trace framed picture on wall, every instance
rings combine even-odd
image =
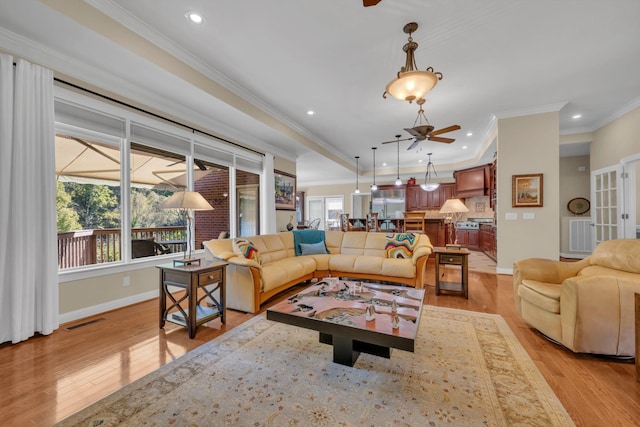
[[[543,207],[543,174],[527,174],[523,175],[512,175],[512,207],[516,208],[521,207]]]
[[[276,210],[289,210],[296,211],[296,176],[278,170],[274,170],[275,180],[275,204]]]

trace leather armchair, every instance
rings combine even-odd
[[[597,246],[590,257],[577,262],[566,262],[535,258],[521,260],[514,263],[513,285],[516,308],[525,321],[550,339],[576,352],[631,357],[635,356],[634,293],[640,292],[640,239],[618,239],[603,242]]]

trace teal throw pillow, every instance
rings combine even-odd
[[[320,241],[322,242],[308,244],[302,243],[299,244],[300,246],[301,255],[322,254],[328,254],[324,241]]]

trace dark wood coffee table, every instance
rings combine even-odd
[[[413,352],[424,300],[424,290],[407,287],[338,280],[336,284],[322,281],[275,305],[267,310],[267,319],[318,331],[320,342],[333,345],[333,362],[353,367],[361,351],[390,359],[392,348]],[[398,327],[394,328],[392,324],[392,304],[395,299],[397,305]],[[376,312],[373,320],[366,320],[366,310],[371,304]]]

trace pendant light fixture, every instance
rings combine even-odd
[[[401,186],[402,184],[402,182],[399,175],[399,144],[401,135],[396,135],[397,141],[397,178],[395,182],[395,186]]]
[[[355,193],[358,194],[360,193],[359,186],[359,156],[355,156],[356,162],[356,184]]]
[[[372,147],[373,155],[373,183],[371,186],[371,191],[377,191],[378,189],[378,187],[375,182],[375,155],[377,148],[378,147]]]
[[[441,72],[435,72],[432,66],[423,71],[418,70],[416,65],[414,53],[419,44],[413,41],[411,34],[417,30],[419,24],[412,22],[405,25],[403,29],[404,33],[409,35],[407,43],[403,46],[403,50],[406,54],[405,64],[397,74],[397,77],[390,82],[386,87],[383,97],[386,98],[386,93],[399,100],[411,102],[423,98],[427,92],[431,90],[443,76]]]
[[[439,188],[440,184],[436,182],[432,182],[431,177],[431,171],[433,171],[433,176],[437,176],[434,165],[431,161],[431,157],[432,153],[428,153],[429,159],[427,166],[427,169],[425,175],[425,179],[424,183],[419,186],[425,191],[434,191]]]

